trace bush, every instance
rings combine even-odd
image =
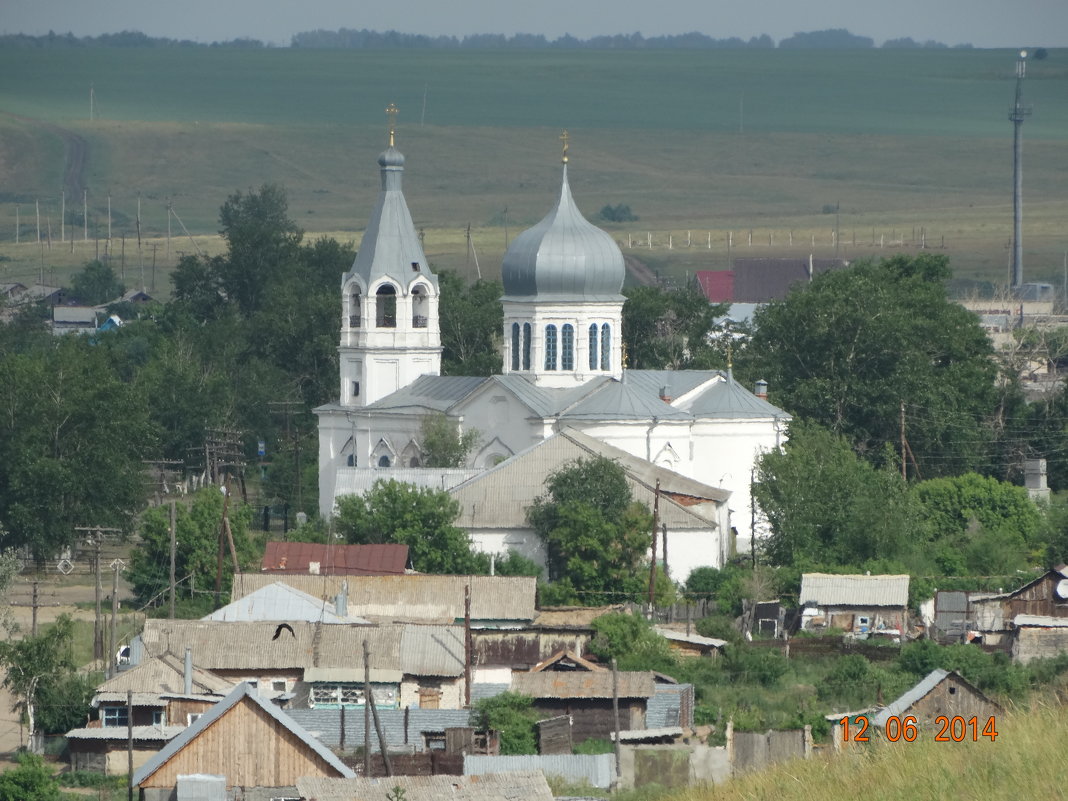
[[[774,686],[788,670],[788,660],[776,650],[733,645],[726,648],[723,660],[724,670],[736,681],[756,683],[766,687]]]
[[[604,206],[600,211],[599,215],[601,219],[610,222],[626,222],[637,221],[639,217],[633,214],[629,205],[620,203],[614,206],[609,204]]]
[[[481,730],[500,730],[500,754],[505,755],[537,754],[535,730],[534,726],[537,716],[532,707],[532,698],[518,693],[506,692],[495,696],[479,700],[475,705],[474,726]]]
[[[61,796],[58,784],[50,769],[40,756],[21,752],[17,757],[17,767],[0,774],[0,801],[59,801]]]
[[[653,670],[670,672],[677,666],[666,639],[655,633],[646,619],[638,614],[614,613],[600,617],[593,622],[592,627],[596,633],[588,645],[589,651],[605,662],[615,657],[621,670]]]
[[[596,755],[614,753],[614,744],[611,740],[596,738],[589,738],[573,747],[573,753],[583,755]]]
[[[725,640],[729,643],[737,645],[744,641],[741,632],[735,627],[733,619],[723,615],[708,616],[698,621],[695,626],[697,633],[702,636]]]

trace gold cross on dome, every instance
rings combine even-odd
[[[565,129],[559,137],[563,143],[562,148],[562,162],[566,164],[568,161],[569,135],[567,130]]]
[[[398,110],[395,104],[391,102],[386,108],[386,112],[388,120],[389,132],[389,146],[394,146],[395,142],[395,123]]]

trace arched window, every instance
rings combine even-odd
[[[551,324],[546,326],[545,331],[545,370],[557,370],[557,327]]]
[[[570,324],[564,324],[561,330],[561,369],[565,371],[570,371],[574,370],[574,327]]]
[[[421,286],[415,286],[412,291],[412,328],[428,328],[428,297],[425,288]]]
[[[522,370],[530,370],[531,366],[531,323],[524,323],[523,328],[523,347]]]
[[[377,290],[376,305],[376,327],[381,327],[396,328],[396,289],[390,284],[385,284]]]
[[[378,466],[387,468],[391,466],[390,459],[389,455],[382,455],[378,461]]]
[[[611,355],[611,337],[609,325],[606,323],[601,326],[601,341],[600,345],[601,353],[601,369],[606,371],[611,369],[611,365],[610,361]]]
[[[589,369],[594,370],[598,369],[598,354],[599,354],[597,342],[598,336],[598,327],[596,323],[592,323],[589,328]]]
[[[511,371],[518,371],[520,368],[520,326],[517,322],[512,324],[511,339]]]
[[[350,298],[349,328],[361,328],[361,295],[359,287],[357,286],[353,288]]]

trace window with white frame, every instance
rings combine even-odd
[[[104,727],[127,727],[129,719],[128,714],[128,708],[124,705],[122,706],[105,706],[102,710],[102,719]]]

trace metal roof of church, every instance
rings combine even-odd
[[[445,376],[423,375],[410,384],[370,404],[367,408],[378,410],[396,410],[414,407],[444,412],[463,399],[489,379],[479,376]]]
[[[626,377],[624,381],[610,381],[589,397],[560,415],[562,419],[631,420],[691,420],[691,415],[687,412],[676,408],[660,399],[656,392],[651,393],[627,383]]]
[[[438,278],[431,272],[401,188],[404,157],[391,143],[389,148],[380,155],[381,189],[362,238],[358,252],[350,271],[342,280],[347,281],[352,274],[359,275],[368,288],[381,278],[387,277],[406,288],[417,272],[425,276],[436,287]],[[414,273],[412,265],[418,265],[418,270]]]
[[[621,290],[625,274],[625,266],[621,251],[611,236],[586,220],[576,206],[570,191],[566,162],[563,171],[560,195],[556,205],[539,223],[517,236],[509,246],[503,258],[502,271],[505,299],[527,299],[533,297],[567,302],[582,301],[623,301]]]
[[[714,383],[691,400],[683,405],[684,409],[697,418],[722,418],[735,419],[744,418],[753,419],[776,418],[790,419],[786,412],[754,394],[740,385],[729,376],[722,381]]]

